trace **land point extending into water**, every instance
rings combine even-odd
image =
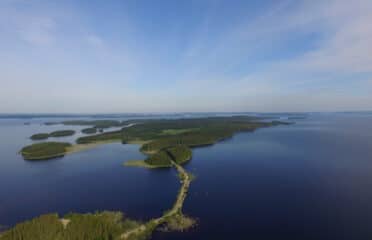
[[[117,142],[128,144],[136,143],[141,145],[140,151],[148,156],[143,160],[133,160],[125,162],[125,166],[136,166],[150,168],[169,168],[173,167],[177,170],[181,185],[174,206],[158,218],[152,219],[145,223],[141,223],[128,219],[123,219],[120,213],[107,212],[91,214],[72,214],[59,218],[58,214],[46,215],[17,225],[0,236],[0,240],[17,239],[33,239],[27,236],[36,236],[34,239],[81,239],[74,236],[88,236],[83,239],[145,239],[151,236],[152,232],[160,226],[164,229],[171,231],[183,231],[195,225],[195,220],[184,215],[182,209],[193,176],[181,166],[192,158],[192,148],[211,145],[228,138],[239,132],[251,132],[259,128],[289,123],[274,121],[261,121],[257,118],[243,117],[220,117],[189,119],[165,120],[145,120],[115,121],[102,120],[90,121],[71,121],[61,123],[67,125],[78,125],[94,127],[99,126],[107,128],[122,126],[121,130],[113,131],[81,137],[76,140],[76,144],[53,142],[36,143],[25,147],[20,151],[25,160],[43,160],[58,157],[92,148],[102,144]],[[99,230],[89,230],[94,226],[99,226]],[[83,235],[88,231],[89,235]]]
[[[242,117],[220,117],[170,120],[165,119],[157,120],[132,120],[126,121],[104,120],[87,121],[79,120],[61,122],[62,124],[71,125],[78,125],[105,128],[122,126],[123,128],[119,130],[84,136],[77,139],[75,145],[67,145],[67,143],[45,142],[42,144],[38,143],[27,146],[20,150],[24,158],[30,160],[40,160],[51,159],[55,156],[59,157],[69,153],[73,153],[103,144],[114,142],[121,142],[124,144],[141,144],[140,151],[146,154],[151,155],[168,148],[179,145],[183,145],[191,148],[196,147],[211,145],[217,142],[231,137],[238,132],[247,132],[256,130],[258,128],[287,123],[277,121],[263,122],[254,117],[240,116]],[[162,159],[158,161],[153,161],[150,163],[150,159],[146,162],[153,165],[162,165]]]

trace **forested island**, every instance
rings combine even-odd
[[[93,134],[97,133],[97,128],[95,127],[88,127],[90,128],[85,128],[81,130],[82,133],[87,134]]]
[[[122,213],[108,212],[89,214],[69,214],[62,218],[55,214],[48,214],[17,225],[3,234],[0,239],[82,239],[77,236],[87,236],[83,239],[145,239],[151,236],[152,231],[160,225],[169,230],[185,230],[195,225],[195,220],[184,215],[182,209],[193,176],[181,166],[192,158],[192,148],[210,145],[228,138],[239,132],[251,132],[259,128],[289,123],[274,121],[263,121],[254,117],[238,116],[236,117],[220,117],[185,119],[175,119],[115,121],[109,120],[81,121],[66,121],[61,123],[65,125],[76,125],[87,126],[91,129],[115,127],[122,127],[122,129],[78,138],[74,144],[59,142],[48,142],[32,144],[23,148],[20,152],[25,160],[44,160],[62,156],[99,145],[114,142],[120,142],[124,144],[141,144],[140,151],[148,156],[143,160],[134,160],[126,161],[124,165],[152,168],[168,168],[173,167],[177,170],[181,185],[177,198],[171,209],[158,218],[152,219],[145,223],[141,223],[128,219],[124,219]]]
[[[25,160],[46,160],[55,158],[62,157],[65,155],[68,150],[68,148],[72,146],[70,143],[56,142],[41,142],[43,143],[38,143],[27,146],[21,149],[21,151],[20,151],[22,155]]]
[[[54,131],[50,133],[41,133],[35,134],[30,137],[30,139],[35,140],[41,140],[48,139],[50,137],[60,137],[71,136],[75,134],[75,131],[73,130],[61,130],[57,131]]]

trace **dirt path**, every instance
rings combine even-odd
[[[152,223],[156,225],[156,226],[164,222],[166,218],[176,214],[182,211],[183,204],[187,194],[191,181],[189,174],[186,171],[182,166],[172,161],[172,164],[176,169],[180,175],[181,183],[182,184],[178,194],[175,202],[173,206],[167,213],[160,217],[156,219],[152,220]],[[140,225],[140,226],[122,234],[120,239],[128,239],[130,236],[139,234],[147,230],[147,229],[146,225]]]
[[[70,220],[69,219],[65,219],[64,218],[60,219],[60,220],[64,228],[65,230],[67,226],[70,222]]]

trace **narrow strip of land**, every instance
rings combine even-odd
[[[180,165],[173,161],[172,160],[172,164],[178,172],[181,183],[182,184],[173,207],[162,216],[158,218],[151,220],[149,223],[140,225],[136,228],[124,233],[121,235],[121,239],[127,239],[132,236],[134,235],[138,235],[150,229],[147,228],[151,228],[153,229],[157,226],[163,223],[169,218],[182,213],[182,209],[184,201],[187,195],[188,190],[191,182],[191,179],[187,171]]]

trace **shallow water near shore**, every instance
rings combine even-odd
[[[371,239],[372,232],[372,114],[311,114],[305,119],[295,120],[297,124],[260,129],[252,133],[240,133],[230,139],[211,146],[194,149],[192,160],[184,167],[196,176],[185,202],[184,213],[199,220],[198,226],[190,231],[181,233],[169,233],[155,232],[152,239],[248,239],[362,239]],[[44,120],[32,120],[30,125],[24,125],[25,119],[0,119],[0,128],[0,225],[11,226],[18,222],[49,212],[64,214],[70,212],[93,212],[97,210],[121,210],[131,218],[144,220],[159,216],[173,204],[180,185],[174,170],[152,170],[121,166],[125,160],[146,158],[138,151],[139,145],[108,144],[53,160],[37,162],[24,161],[17,152],[25,145],[32,142],[27,138],[35,133],[60,129],[74,129],[78,131],[84,128],[58,125],[48,126],[40,125]],[[60,141],[73,141],[80,134],[56,140]]]

